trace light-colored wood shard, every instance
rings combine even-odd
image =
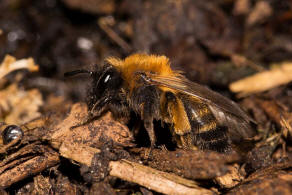
[[[237,81],[230,84],[229,87],[232,92],[239,93],[239,96],[242,97],[252,94],[258,93],[269,90],[278,86],[280,86],[288,83],[292,81],[292,62],[285,62],[279,65],[275,65],[275,67],[268,71],[264,71]]]

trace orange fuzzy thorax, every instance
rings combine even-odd
[[[106,60],[109,63],[119,70],[122,74],[123,79],[126,81],[130,82],[134,79],[136,71],[137,72],[150,72],[154,74],[165,76],[175,76],[177,73],[171,69],[170,65],[169,60],[166,56],[151,55],[143,54],[133,54],[122,60],[118,58],[111,57]]]

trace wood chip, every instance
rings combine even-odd
[[[226,188],[231,188],[235,186],[241,182],[244,178],[244,177],[241,173],[240,175],[239,166],[240,165],[236,164],[230,169],[230,172],[222,176],[218,177],[215,178],[215,180],[221,187]]]
[[[157,192],[167,194],[186,195],[197,194],[195,195],[210,194],[215,194],[210,190],[199,187],[196,183],[190,180],[185,179],[175,175],[163,172],[144,166],[140,164],[124,160],[120,161],[114,161],[110,162],[110,175],[113,176],[118,177],[122,179],[127,181],[136,183],[149,189],[153,190]]]
[[[268,71],[261,72],[251,76],[238,81],[234,82],[229,85],[229,87],[232,92],[239,93],[239,96],[242,97],[252,94],[259,93],[276,87],[282,85],[286,84],[292,81],[292,62],[285,62]]]
[[[273,10],[270,4],[266,1],[258,1],[255,6],[254,8],[249,15],[246,22],[247,26],[252,26],[259,23],[264,21],[266,19],[272,15],[273,11]]]
[[[71,159],[77,162],[87,165],[87,166],[91,166],[93,158],[95,154],[101,152],[99,149],[90,147],[82,144],[68,144],[68,142],[63,142],[63,143],[60,148],[59,151],[62,156],[66,158]]]
[[[36,71],[40,70],[39,69],[38,65],[35,64],[33,59],[31,58],[24,59],[18,60],[16,60],[13,56],[7,55],[6,55],[3,61],[0,65],[0,79],[2,78],[11,72],[16,70],[23,69],[27,69],[32,72]]]

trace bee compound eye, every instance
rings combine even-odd
[[[24,134],[22,129],[19,127],[15,125],[10,125],[6,127],[2,133],[3,143],[6,144],[7,144],[16,139],[20,138],[20,139],[22,138]]]
[[[104,83],[106,83],[111,79],[111,75],[109,74],[108,74],[105,76]]]

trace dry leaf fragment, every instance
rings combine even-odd
[[[38,112],[39,108],[39,107],[43,105],[42,95],[41,94],[37,89],[33,89],[28,91],[24,91],[24,90],[18,88],[16,84],[12,84],[5,89],[0,91],[0,119],[4,120],[7,124],[16,124],[18,125],[23,124],[32,120],[42,115]]]
[[[33,193],[34,195],[43,194],[52,194],[52,188],[53,188],[51,183],[50,182],[49,177],[45,177],[41,175],[36,175],[38,176],[34,177],[34,193]]]
[[[221,187],[227,188],[231,188],[235,186],[241,182],[244,178],[244,176],[240,173],[239,168],[240,168],[238,164],[236,164],[230,168],[230,172],[222,176],[216,177],[215,180]]]
[[[232,92],[239,93],[239,96],[242,97],[251,94],[262,92],[276,87],[282,85],[289,83],[292,79],[292,62],[285,62],[280,65],[268,71],[261,72],[251,76],[232,83],[228,86]]]
[[[37,71],[38,71],[39,68],[38,65],[35,64],[33,59],[31,58],[23,59],[19,60],[15,61],[17,60],[12,56],[8,55],[6,55],[3,61],[0,65],[0,79],[2,78],[11,72],[20,69],[27,69],[32,72]]]
[[[233,13],[236,15],[243,15],[247,14],[250,10],[250,4],[251,4],[250,0],[236,0],[234,4]]]
[[[258,1],[255,6],[254,8],[249,15],[246,22],[248,26],[252,26],[259,23],[264,21],[266,19],[272,15],[273,11],[272,7],[271,6],[268,2],[264,1]]]

